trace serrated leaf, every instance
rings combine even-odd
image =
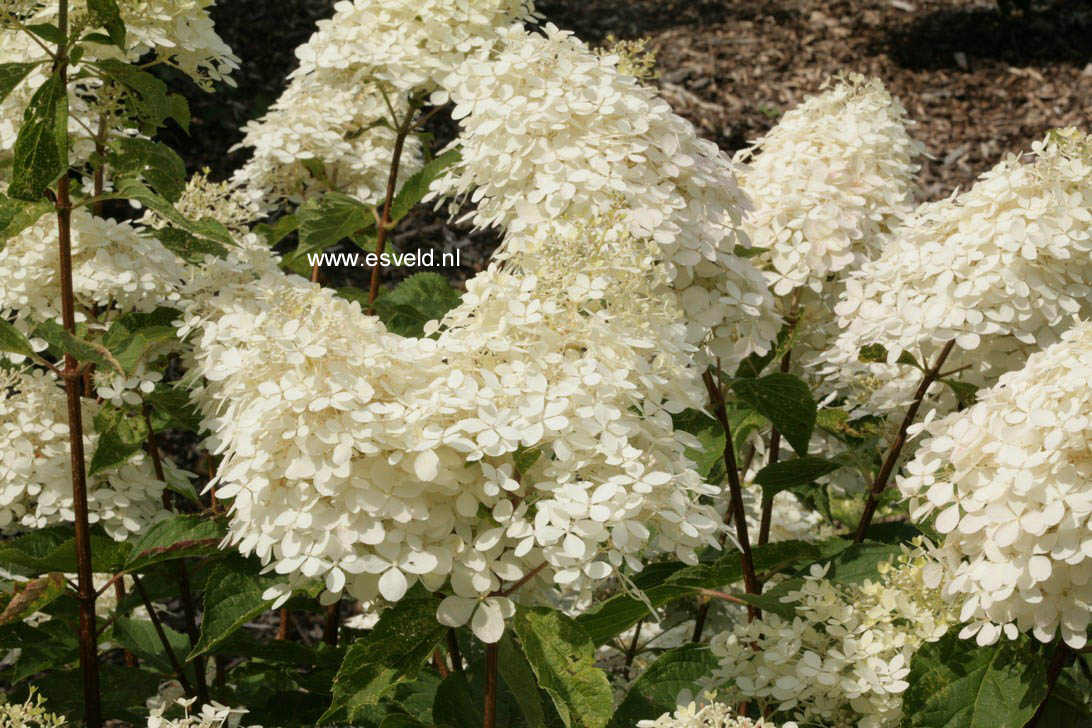
[[[231,636],[242,626],[269,608],[272,601],[262,598],[263,591],[279,581],[276,576],[258,576],[261,566],[234,556],[218,565],[209,577],[205,587],[204,613],[199,640],[186,659],[191,660],[214,649]]]
[[[458,150],[449,150],[430,161],[417,172],[404,182],[392,203],[389,216],[391,223],[396,223],[406,216],[413,207],[428,193],[430,184],[441,175],[447,168],[462,159]]]
[[[137,122],[141,131],[148,136],[153,136],[157,130],[171,113],[171,103],[168,97],[166,84],[151,74],[132,65],[115,59],[104,59],[91,64],[101,72],[103,76],[117,83],[126,91],[124,98],[129,117]]]
[[[111,369],[124,375],[124,370],[110,351],[99,344],[78,338],[70,333],[54,320],[40,322],[35,328],[32,335],[45,340],[52,350],[58,354],[70,354],[80,362],[91,362],[104,369]]]
[[[677,414],[672,414],[673,428],[694,435],[701,443],[700,449],[686,448],[685,456],[694,462],[698,473],[704,478],[708,477],[716,465],[723,460],[726,437],[723,427],[713,418],[697,410],[689,409]]]
[[[424,325],[431,320],[438,320],[462,301],[459,293],[452,288],[446,278],[436,273],[424,272],[415,274],[404,280],[395,288],[380,295],[375,302],[375,310],[390,331],[407,337],[420,338],[424,336]]]
[[[186,134],[190,134],[191,116],[191,111],[187,99],[180,94],[173,93],[168,96],[168,117],[174,120]]]
[[[764,497],[771,497],[777,493],[790,488],[807,484],[842,467],[840,463],[819,457],[807,456],[774,463],[766,466],[755,475],[754,482],[763,488]]]
[[[301,205],[296,214],[299,224],[299,247],[284,261],[287,266],[306,258],[307,254],[320,252],[353,235],[359,231],[375,226],[375,219],[371,208],[352,197],[341,193],[331,192],[321,197],[309,199]]]
[[[436,620],[436,599],[403,599],[384,612],[371,632],[350,645],[334,680],[331,706],[320,720],[324,721],[344,710],[351,721],[367,715],[367,711],[401,682],[413,680],[436,646],[446,635],[447,629]]]
[[[153,427],[157,430],[173,427],[195,433],[200,433],[201,417],[192,404],[188,393],[184,390],[169,386],[162,386],[146,396],[145,400],[153,409]]]
[[[707,677],[719,663],[707,646],[691,643],[665,652],[633,682],[611,719],[608,728],[633,728],[640,720],[655,720],[665,713],[675,711],[677,695],[683,690],[692,690],[701,679]]]
[[[624,593],[615,595],[594,606],[576,619],[597,645],[603,644],[649,615],[648,604],[655,608],[679,599],[695,597],[702,589],[717,589],[742,580],[742,564],[738,550],[721,555],[715,562],[690,566],[675,562],[653,562],[633,577],[634,585],[644,593],[644,600]],[[756,572],[774,572],[803,563],[811,563],[822,554],[815,545],[800,541],[782,541],[756,547],[751,551]]]
[[[67,89],[58,75],[52,75],[33,95],[13,149],[12,177],[7,194],[13,198],[30,201],[39,201],[49,186],[68,170],[68,140],[67,136],[68,102]]]
[[[938,641],[922,645],[914,655],[908,679],[910,685],[904,694],[901,728],[1019,728],[1027,723],[1047,694],[1046,673],[1042,657],[1028,649],[1027,638],[1014,642],[1003,639],[991,647],[977,647],[973,640],[962,640],[954,629]]]
[[[218,521],[203,518],[193,515],[178,515],[152,525],[138,541],[133,545],[131,553],[125,564],[125,570],[130,571],[141,569],[156,563],[173,559],[216,553],[218,545],[227,532],[224,525]]]
[[[137,179],[128,178],[117,181],[117,192],[106,196],[102,199],[119,199],[135,201],[155,212],[176,227],[201,240],[203,244],[216,243],[220,246],[234,246],[235,244],[230,232],[222,223],[210,217],[205,217],[195,221],[188,218],[180,213],[171,202],[156,193]],[[224,257],[227,251],[218,246],[217,257]]]
[[[113,44],[124,50],[125,49],[126,29],[119,10],[116,0],[87,0],[87,5],[93,24],[104,28]]]
[[[796,453],[801,456],[807,455],[807,449],[816,420],[817,405],[808,385],[794,375],[778,372],[756,379],[734,379],[731,386],[739,398],[772,422]]]
[[[59,45],[65,42],[66,38],[57,25],[49,23],[42,23],[38,24],[32,24],[25,27],[35,35],[53,45]]]
[[[35,63],[4,63],[0,65],[0,103],[2,103],[7,97],[26,77],[39,64]]]
[[[177,330],[172,324],[180,314],[176,309],[161,307],[149,312],[132,312],[121,316],[113,323],[102,339],[102,344],[114,354],[115,358],[126,373],[132,373],[144,359],[145,355],[157,345],[177,341]]]
[[[0,567],[26,575],[36,575],[53,572],[72,573],[76,571],[76,548],[72,528],[68,526],[54,526],[32,532],[5,542],[0,547]],[[116,572],[124,562],[130,548],[128,543],[115,541],[93,528],[90,537],[92,548],[92,564],[96,572]]]
[[[260,224],[255,227],[255,232],[259,235],[265,238],[267,244],[271,247],[277,244],[286,237],[297,230],[300,224],[298,216],[294,214],[287,214],[282,216],[271,224],[266,223]]]
[[[39,578],[14,585],[14,592],[10,594],[0,594],[0,626],[16,623],[35,612],[40,610],[66,592],[66,583],[63,573],[55,572]]]
[[[501,678],[518,704],[528,728],[546,728],[546,715],[534,673],[526,657],[513,642],[510,634],[506,633],[499,644],[498,651],[498,670]]]
[[[0,193],[0,251],[3,250],[8,240],[34,225],[45,215],[54,210],[54,206],[46,200],[42,200],[35,202],[29,202],[22,200],[13,200]]]
[[[28,340],[9,322],[6,319],[0,318],[0,352],[10,353],[30,357],[34,355],[33,349],[31,347]]]
[[[146,181],[152,190],[170,203],[177,202],[186,186],[186,171],[184,162],[174,150],[164,144],[148,139],[136,137],[124,137],[111,141],[106,159],[116,182],[129,179]]]
[[[95,430],[98,434],[98,441],[88,469],[88,478],[105,470],[116,467],[126,462],[137,452],[141,450],[148,436],[148,427],[142,414],[106,403],[95,416],[93,421]]]
[[[816,543],[816,547],[822,550],[822,556],[815,560],[815,564],[830,564],[825,578],[836,583],[859,584],[867,579],[875,581],[879,577],[878,564],[891,561],[901,553],[901,549],[897,543],[884,543],[871,540],[855,543],[847,539],[835,538]],[[800,575],[806,574],[810,568],[810,564],[799,570]]]
[[[606,674],[595,666],[595,645],[577,621],[557,611],[542,607],[530,608],[519,606],[510,626],[518,638],[520,648],[536,677],[538,684],[549,695],[566,728],[604,728],[609,720],[613,705],[612,693]]]
[[[174,675],[174,668],[151,621],[124,617],[119,617],[114,622],[111,632],[112,640],[136,655],[141,661],[167,675]],[[194,677],[192,667],[184,664],[183,659],[189,647],[188,638],[166,624],[161,624],[168,643],[176,658],[183,667],[191,681]]]

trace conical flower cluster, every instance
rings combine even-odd
[[[1049,643],[1058,633],[1074,649],[1084,647],[1092,612],[1092,325],[1085,321],[1062,335],[1062,341],[1029,357],[1025,368],[1005,375],[970,408],[928,425],[926,438],[898,484],[903,495],[910,497],[911,515],[916,519],[935,517],[934,528],[945,537],[936,554],[943,566],[943,595],[958,607],[961,621],[969,623],[962,634],[984,644],[1029,631],[1039,640]]]

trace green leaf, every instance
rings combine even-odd
[[[153,428],[157,431],[172,427],[195,433],[200,433],[201,417],[190,401],[189,393],[182,389],[169,386],[162,386],[146,396],[145,401],[153,408],[152,419]]]
[[[145,702],[148,697],[155,695],[162,678],[161,674],[148,670],[124,667],[103,662],[99,667],[103,718],[144,725],[147,721],[148,711]],[[64,714],[73,724],[82,723],[84,708],[82,685],[82,673],[78,667],[61,671],[55,671],[34,679],[35,683],[46,702],[48,711]]]
[[[103,197],[106,199],[119,199],[135,201],[150,209],[178,228],[201,240],[203,244],[217,243],[221,246],[234,246],[235,244],[230,232],[224,225],[211,217],[207,217],[194,221],[181,214],[168,200],[156,193],[138,180],[130,178],[117,181],[117,193]],[[216,248],[218,257],[226,257],[226,250]]]
[[[1019,728],[1027,723],[1047,694],[1046,673],[1041,656],[1029,650],[1026,639],[1014,642],[1003,639],[991,647],[977,647],[973,641],[960,639],[954,629],[938,641],[922,645],[913,657],[908,681],[910,686],[904,694],[901,728]]]
[[[510,634],[506,633],[499,644],[498,653],[498,668],[501,677],[519,705],[528,728],[546,728],[546,715],[535,675],[526,657],[513,642]]]
[[[28,357],[34,356],[34,353],[27,339],[9,322],[5,319],[0,318],[0,352],[11,353]]]
[[[755,475],[754,482],[763,488],[764,497],[771,497],[781,491],[813,482],[818,478],[840,469],[841,464],[821,457],[807,456],[779,462],[766,466]]]
[[[7,97],[25,78],[39,64],[35,63],[4,63],[0,65],[0,103],[2,103]]]
[[[44,339],[53,351],[59,354],[68,354],[73,356],[80,362],[91,362],[104,369],[111,369],[123,374],[124,370],[110,351],[99,344],[80,339],[70,333],[55,321],[49,320],[38,324],[31,335]]]
[[[143,662],[163,673],[170,675],[174,674],[174,668],[151,621],[120,617],[114,622],[111,632],[113,640],[136,655]],[[183,667],[189,679],[194,679],[192,667],[184,665],[183,660],[189,646],[188,638],[165,624],[161,624],[175,658]]]
[[[65,43],[66,39],[64,35],[60,30],[57,25],[48,23],[36,24],[28,25],[27,29],[35,35],[53,45],[58,45]]]
[[[61,620],[51,620],[34,628],[22,623],[15,624],[8,628],[17,636],[18,642],[15,646],[19,648],[21,652],[13,670],[5,675],[5,683],[17,683],[38,673],[63,667],[75,661],[78,656],[78,637],[74,630]]]
[[[173,93],[168,95],[168,117],[174,120],[186,134],[189,134],[191,122],[191,111],[187,99],[180,94]]]
[[[643,672],[632,685],[611,719],[608,728],[633,728],[640,720],[655,720],[666,712],[674,712],[678,695],[683,689],[693,690],[700,679],[707,677],[719,663],[707,646],[691,643],[671,650],[665,653]]]
[[[111,351],[126,373],[132,373],[155,346],[167,342],[177,342],[177,330],[172,324],[180,314],[176,309],[161,307],[151,312],[134,312],[123,315],[117,319],[103,337],[102,344]]]
[[[826,578],[836,583],[859,584],[866,580],[874,581],[879,577],[878,564],[894,560],[902,551],[897,543],[892,544],[866,540],[859,544],[847,539],[835,538],[815,544],[823,552],[822,556],[813,563],[830,565]],[[799,570],[798,575],[805,575],[810,568],[811,563]]]
[[[742,564],[738,550],[722,554],[715,562],[688,566],[675,562],[655,562],[648,565],[633,578],[634,585],[643,592],[645,600],[624,593],[613,596],[586,611],[576,619],[597,645],[603,644],[649,615],[648,606],[655,608],[676,600],[696,596],[702,588],[717,589],[742,580]],[[815,545],[800,541],[782,541],[753,548],[752,555],[756,572],[773,572],[802,563],[811,563],[822,554]]]
[[[538,461],[542,454],[541,450],[537,448],[526,448],[518,446],[513,456],[514,464],[517,471],[520,475],[524,474]]]
[[[142,414],[106,403],[94,417],[94,427],[99,436],[98,442],[91,460],[88,471],[88,478],[105,470],[116,467],[126,462],[137,452],[141,450],[148,436],[148,427]]]
[[[537,679],[538,684],[548,693],[566,728],[604,728],[609,720],[613,705],[612,693],[606,674],[595,666],[595,645],[577,621],[559,612],[542,607],[532,608],[517,607],[511,626],[519,641],[519,645]]]
[[[261,566],[234,556],[218,565],[212,573],[206,583],[204,601],[204,613],[199,640],[186,659],[191,660],[214,649],[227,639],[241,627],[269,608],[272,601],[262,598],[263,592],[279,580],[274,576],[258,576]]]
[[[87,0],[87,6],[90,13],[92,24],[103,27],[113,43],[121,49],[125,49],[126,28],[115,0]]]
[[[290,234],[294,232],[299,228],[300,222],[298,216],[294,214],[287,214],[282,216],[271,224],[264,223],[260,224],[255,227],[255,232],[265,238],[267,245],[274,246]]]
[[[168,97],[166,84],[155,76],[132,65],[115,59],[106,59],[91,64],[101,72],[104,77],[117,83],[126,91],[124,98],[129,116],[137,122],[141,131],[147,136],[153,136],[157,130],[171,113],[171,103]]]
[[[390,223],[396,223],[406,216],[409,212],[427,193],[432,182],[442,174],[444,170],[461,159],[460,151],[456,150],[449,150],[430,161],[404,183],[393,201],[390,212]]]
[[[804,579],[797,578],[784,581],[771,588],[766,590],[761,594],[751,594],[741,593],[736,595],[739,599],[764,611],[775,614],[790,622],[795,616],[796,602],[784,602],[780,600],[790,592],[800,589],[804,582]]]
[[[150,231],[150,235],[161,243],[166,248],[188,262],[198,264],[203,263],[206,257],[210,255],[222,259],[226,257],[228,252],[224,246],[217,242],[196,236],[182,229],[168,227]]]
[[[30,103],[13,149],[12,177],[7,194],[13,198],[30,201],[39,201],[49,186],[68,170],[68,140],[67,136],[68,102],[67,90],[59,76],[53,75],[36,91]]]
[[[723,461],[726,436],[723,427],[713,418],[697,410],[689,409],[677,414],[672,415],[673,429],[686,432],[696,437],[701,443],[700,449],[686,448],[685,456],[695,463],[697,472],[704,478],[708,477],[718,463]]]
[[[889,353],[887,349],[882,344],[876,343],[863,346],[859,351],[858,360],[864,363],[888,363]],[[908,351],[902,351],[899,355],[894,363],[913,366],[920,369],[921,367],[913,356]]]
[[[968,382],[950,379],[942,379],[941,381],[950,388],[956,396],[959,403],[962,407],[969,407],[975,404],[979,390],[978,386]]]
[[[732,381],[732,388],[738,397],[771,421],[798,455],[805,456],[816,420],[817,405],[807,384],[794,375],[778,372],[756,379],[737,379]]]
[[[0,594],[0,626],[16,623],[38,611],[65,593],[67,587],[63,573],[55,572],[24,583],[15,583],[13,592]]]
[[[34,225],[45,215],[54,210],[54,205],[46,200],[31,202],[11,199],[0,193],[0,252],[4,249],[7,241]]]
[[[375,218],[372,209],[349,195],[331,192],[321,197],[309,199],[301,205],[296,214],[299,222],[299,246],[291,255],[286,257],[285,264],[289,265],[306,259],[307,254],[320,252],[353,235],[357,232],[374,226]]]
[[[431,320],[440,320],[450,310],[460,303],[461,297],[450,285],[445,277],[436,273],[424,272],[415,274],[404,280],[395,288],[380,295],[375,302],[376,312],[390,331],[407,337],[420,338],[424,336],[424,325]]]
[[[186,186],[186,171],[184,162],[174,150],[164,144],[145,138],[122,137],[111,142],[107,156],[107,160],[116,181],[127,180],[144,180],[155,193],[172,203],[177,202]]]
[[[0,567],[27,575],[35,575],[54,572],[72,573],[76,571],[76,551],[73,531],[70,526],[54,526],[32,532],[5,542],[0,547]],[[93,568],[97,572],[117,572],[124,561],[131,547],[128,543],[115,541],[93,528],[90,535]]]
[[[380,698],[395,688],[398,683],[414,679],[423,664],[446,634],[447,628],[436,621],[436,599],[403,599],[384,612],[371,632],[350,646],[333,682],[333,699],[330,707],[320,721],[326,720],[344,710],[350,721],[366,716],[370,706],[375,706]]]
[[[125,564],[125,571],[138,570],[159,562],[192,556],[205,555],[216,553],[218,544],[227,533],[223,523],[193,515],[177,515],[169,519],[161,521],[151,526],[139,540],[133,545],[131,553]]]

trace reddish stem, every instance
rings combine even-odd
[[[412,103],[401,125],[397,131],[382,212],[379,219],[375,248],[376,260],[371,273],[368,314],[374,314],[374,303],[379,291],[381,267],[380,257],[383,253],[391,225],[390,214],[397,185],[400,162],[405,140],[413,127],[414,107]]]

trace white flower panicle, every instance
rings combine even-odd
[[[182,263],[157,240],[141,235],[142,230],[129,223],[94,216],[83,207],[72,213],[73,288],[77,305],[77,321],[85,321],[87,313],[97,306],[103,309],[113,306],[125,311],[150,311],[161,305],[170,305],[178,301],[184,274]],[[14,312],[18,318],[38,321],[60,318],[60,286],[57,265],[57,220],[55,215],[45,215],[34,225],[8,241],[0,253],[0,312]]]
[[[239,60],[215,31],[209,12],[215,0],[119,0],[118,5],[126,30],[125,51],[109,44],[84,43],[85,55],[72,68],[71,77],[75,77],[83,64],[105,60],[131,62],[157,60],[178,69],[209,91],[215,82],[233,83],[229,75],[238,67]],[[41,62],[0,105],[0,157],[11,151],[23,120],[23,113],[35,91],[50,77],[47,51],[26,34],[4,23],[5,16],[0,11],[0,62]],[[86,159],[95,150],[88,129],[98,129],[100,114],[112,117],[121,111],[114,94],[103,94],[99,81],[86,80],[73,83],[69,89],[69,131],[73,138],[73,159]],[[57,3],[27,3],[18,13],[24,26],[56,22]],[[88,32],[96,30],[85,0],[74,0],[70,4],[70,25]]]
[[[196,698],[179,698],[173,702],[184,709],[184,716],[180,718],[168,718],[164,715],[172,706],[165,701],[151,707],[146,728],[234,728],[240,724],[240,719],[249,711],[239,708],[231,708],[215,701],[202,705],[200,713],[191,715],[190,710]],[[252,728],[261,728],[259,725]]]
[[[655,720],[643,720],[638,722],[636,728],[777,728],[776,724],[763,719],[753,720],[745,716],[736,715],[731,707],[721,702],[717,702],[715,693],[706,693],[701,701],[694,701],[678,706],[674,713],[666,713]],[[796,723],[783,723],[781,728],[796,728]]]
[[[467,60],[487,55],[501,27],[534,18],[532,0],[423,0],[409,4],[403,0],[343,0],[334,5],[334,17],[318,22],[317,39],[297,49],[301,75],[317,71],[351,71],[361,78],[386,82],[401,94],[428,92],[449,86]]]
[[[191,220],[214,219],[239,236],[245,236],[253,224],[264,217],[263,209],[238,185],[230,181],[213,182],[208,177],[209,169],[205,168],[191,176],[174,206],[179,213]],[[157,229],[165,228],[170,222],[152,210],[148,210],[142,218],[141,223]]]
[[[64,728],[67,724],[64,716],[49,712],[44,699],[37,691],[35,687],[31,685],[28,696],[23,703],[8,703],[5,697],[0,696],[0,728]],[[3,12],[0,8],[0,18]]]
[[[802,724],[822,724],[876,728],[898,725],[912,656],[923,642],[939,639],[957,619],[936,590],[926,586],[927,560],[922,546],[907,550],[893,563],[879,564],[879,580],[841,586],[825,578],[828,567],[814,567],[798,590],[789,592],[781,601],[794,605],[795,616],[791,621],[766,611],[759,620],[741,624],[713,639],[712,648],[721,661],[714,678],[725,684],[724,695],[733,699],[756,700],[763,706],[791,715]]]
[[[698,138],[692,125],[676,115],[653,91],[616,69],[617,56],[599,56],[569,34],[547,24],[543,35],[515,26],[502,31],[494,59],[467,64],[448,90],[463,131],[455,144],[462,158],[431,186],[433,196],[454,196],[453,210],[464,197],[477,206],[470,215],[478,227],[503,226],[510,235],[505,245],[509,251],[549,255],[562,217],[575,220],[604,215],[620,206],[628,213],[624,223],[631,235],[656,241],[671,282],[677,291],[694,344],[712,336],[712,350],[727,366],[753,350],[764,350],[776,335],[778,323],[770,295],[758,270],[734,254],[736,244],[746,240],[737,231],[746,200],[737,187],[731,160],[712,143]]]
[[[941,592],[958,608],[960,620],[969,623],[961,634],[986,645],[1028,631],[1043,642],[1051,642],[1058,633],[1073,649],[1083,648],[1092,615],[1092,383],[1092,323],[1083,322],[1062,335],[1062,341],[1029,357],[1025,368],[1004,375],[992,389],[980,393],[978,404],[926,426],[927,438],[897,483],[902,493],[911,498],[911,516],[917,520],[935,516],[935,529],[945,537],[936,554],[944,568]]]
[[[855,267],[878,254],[883,237],[914,207],[916,159],[925,149],[908,135],[905,108],[885,90],[880,79],[851,74],[828,80],[823,93],[809,98],[785,114],[768,134],[735,156],[736,161],[747,165],[738,174],[743,191],[754,201],[754,209],[744,219],[743,228],[755,246],[766,251],[756,258],[776,295],[783,296],[802,286],[821,294],[831,277]]]
[[[74,521],[71,486],[66,397],[54,376],[38,371],[7,370],[0,382],[0,450],[5,454],[0,469],[0,531],[6,534]],[[114,540],[123,540],[132,534],[141,532],[167,513],[162,509],[161,496],[165,484],[156,479],[150,459],[141,451],[124,464],[88,478],[88,507],[90,524],[99,524]],[[83,399],[83,420],[90,423],[100,408],[93,400]],[[89,430],[84,437],[85,452],[93,452],[99,436]],[[165,460],[166,476],[172,480],[184,480],[184,476]]]
[[[1051,345],[1071,325],[1073,314],[1092,315],[1092,138],[1072,128],[1053,132],[1032,147],[1033,162],[1024,164],[1014,155],[984,175],[969,191],[945,201],[923,205],[896,233],[877,259],[866,263],[846,280],[846,291],[835,310],[842,333],[825,359],[825,375],[852,391],[855,378],[888,374],[880,364],[867,367],[857,364],[859,348],[870,343],[884,345],[891,365],[903,351],[932,360],[947,341],[953,340],[964,355],[948,358],[948,368],[972,362],[980,384],[992,384],[1000,374],[1020,367],[1030,350]],[[889,392],[886,401],[873,403],[877,409],[891,408],[909,399],[909,391],[900,396]]]
[[[326,191],[341,191],[369,204],[380,204],[384,194],[396,136],[379,86],[374,82],[362,81],[350,72],[329,71],[295,75],[287,89],[262,119],[246,124],[244,140],[235,148],[253,148],[253,156],[234,175],[235,183],[245,188],[251,200],[268,208],[287,200],[296,203]],[[407,139],[400,162],[399,180],[404,181],[421,167],[421,146],[417,137]],[[398,114],[409,113],[405,95],[387,91]],[[317,33],[311,44],[324,40]]]
[[[225,291],[206,304],[195,345],[195,373],[207,381],[196,390],[215,452],[226,455],[219,471],[218,494],[234,498],[230,540],[292,578],[323,576],[332,596],[346,590],[356,598],[398,600],[418,581],[431,590],[450,590],[439,611],[441,622],[470,625],[485,641],[497,641],[513,608],[502,587],[534,574],[536,580],[520,588],[532,598],[544,589],[585,590],[624,564],[639,570],[642,555],[651,549],[694,563],[698,547],[715,545],[721,519],[697,498],[720,491],[703,483],[684,454],[697,440],[673,429],[671,414],[703,404],[703,392],[677,308],[649,296],[647,278],[656,276],[642,241],[609,230],[602,239],[573,240],[570,251],[610,247],[584,257],[588,265],[540,265],[541,279],[493,268],[470,281],[462,305],[448,314],[436,340],[396,337],[353,304],[296,278],[273,277]],[[513,269],[534,262],[508,260]]]

